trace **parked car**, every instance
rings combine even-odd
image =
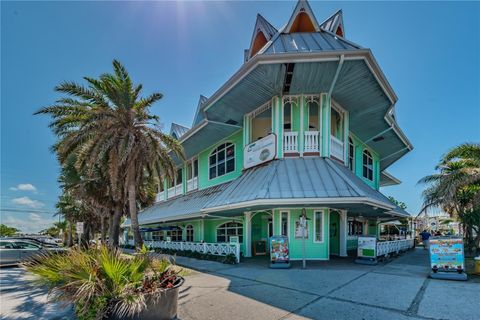
[[[57,248],[60,246],[56,243],[51,241],[44,238],[39,237],[25,236],[21,236],[17,237],[10,237],[0,238],[0,240],[5,240],[3,239],[12,240],[24,240],[35,243],[43,247],[48,247]]]
[[[67,250],[66,248],[54,247],[43,246],[34,241],[22,239],[4,239],[0,239],[0,266],[15,265],[22,261],[31,259],[35,257],[36,255],[44,253],[59,253]]]

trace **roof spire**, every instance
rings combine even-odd
[[[345,37],[345,32],[343,20],[343,14],[341,9],[340,9],[331,16],[324,21],[320,26],[321,28],[333,33],[341,37]]]
[[[276,28],[271,25],[264,17],[257,13],[257,17],[250,45],[248,52],[245,57],[245,62],[252,57],[261,50],[270,39],[278,32]]]
[[[317,32],[321,30],[315,16],[307,0],[299,0],[296,5],[294,10],[283,32],[285,33],[302,32]]]

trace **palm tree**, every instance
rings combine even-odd
[[[421,213],[430,207],[439,207],[452,214],[458,217],[463,224],[466,241],[469,247],[480,247],[480,144],[476,144],[470,143],[457,146],[444,155],[439,163],[436,167],[437,173],[422,178],[419,183],[426,184],[427,188],[423,192],[424,204]],[[473,234],[472,230],[476,230],[477,236],[475,240],[471,239]]]
[[[154,93],[144,98],[140,97],[142,85],[134,85],[127,71],[118,61],[113,60],[114,74],[103,74],[97,79],[85,77],[88,87],[72,82],[65,82],[56,87],[57,91],[69,95],[58,100],[57,104],[40,109],[36,114],[50,114],[54,120],[49,124],[60,139],[54,147],[59,156],[60,161],[64,162],[72,153],[76,155],[76,169],[90,177],[97,168],[108,180],[112,196],[117,203],[116,214],[125,208],[122,200],[124,195],[128,200],[128,206],[136,248],[141,247],[143,243],[139,229],[137,213],[137,203],[139,191],[145,180],[152,177],[162,183],[164,177],[173,177],[175,173],[175,163],[171,155],[183,159],[183,151],[179,141],[159,131],[159,118],[150,113],[150,107],[163,97],[160,93]]]

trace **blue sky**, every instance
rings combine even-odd
[[[56,219],[51,216],[59,191],[57,180],[59,170],[55,157],[48,151],[55,139],[47,126],[49,118],[31,115],[41,107],[53,103],[58,96],[53,90],[54,86],[64,80],[80,81],[82,76],[95,76],[111,70],[112,58],[119,59],[128,69],[135,80],[143,84],[146,94],[155,91],[163,92],[165,98],[151,110],[160,116],[167,130],[173,121],[190,127],[200,93],[210,97],[243,63],[243,50],[249,46],[257,11],[278,28],[287,22],[296,2],[190,2],[186,3],[158,2],[35,2],[1,2],[1,208],[17,208],[23,212],[1,211],[1,221],[27,231],[38,231]],[[315,2],[310,4],[320,22],[338,9],[343,8],[346,38],[371,49],[399,98],[396,109],[398,122],[416,148],[387,170],[404,182],[398,186],[383,188],[383,192],[405,202],[410,212],[416,213],[421,205],[421,187],[416,185],[419,178],[432,172],[441,155],[453,146],[468,141],[480,142],[480,2]]]

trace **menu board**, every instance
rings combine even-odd
[[[360,257],[372,258],[376,258],[376,237],[362,236],[358,236],[358,241],[357,256]]]
[[[429,239],[430,250],[430,262],[432,270],[444,272],[464,270],[464,256],[463,239],[456,237],[442,237],[436,238],[434,237]]]
[[[289,255],[288,238],[285,236],[274,236],[270,238],[270,254],[271,262],[274,263],[289,263]]]

